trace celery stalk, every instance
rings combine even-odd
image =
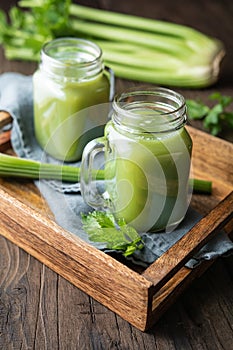
[[[110,11],[88,7],[76,4],[70,4],[69,11],[70,15],[79,18],[86,20],[119,26],[124,27],[143,30],[148,32],[165,34],[173,37],[182,38],[188,38],[194,37],[199,39],[197,40],[207,40],[207,36],[187,26],[182,25],[165,21],[158,20],[141,17],[122,13],[118,13]]]
[[[146,33],[157,34],[163,35],[163,38],[175,38],[185,40],[186,44],[191,48],[199,51],[200,47],[203,49],[207,48],[214,53],[219,50],[219,47],[223,45],[220,41],[209,37],[199,31],[187,26],[171,22],[147,18],[132,15],[93,8],[88,7],[76,4],[70,4],[69,10],[70,16],[76,18],[95,23],[104,23],[115,27],[117,32],[118,28],[130,28],[134,30],[139,30]]]
[[[0,176],[9,177],[16,177],[34,179],[47,179],[60,180],[72,182],[78,182],[80,177],[80,168],[71,166],[45,163],[37,161],[15,157],[0,153]]]
[[[53,0],[22,0],[17,3],[21,7],[13,8],[9,15],[11,23],[8,24],[5,14],[0,10],[0,41],[5,49],[6,57],[10,59],[38,60],[41,47],[43,43],[57,37],[66,36],[82,37],[93,41],[100,45],[103,51],[103,56],[106,64],[115,71],[115,75],[122,78],[164,85],[196,88],[209,86],[217,80],[219,72],[221,59],[225,53],[223,44],[218,40],[208,36],[190,27],[174,23],[108,11],[72,4],[72,0],[56,0],[56,6]]]
[[[75,31],[79,34],[92,36],[94,40],[97,38],[108,40],[112,42],[118,42],[119,46],[121,42],[132,43],[139,45],[142,47],[148,47],[152,49],[157,49],[166,52],[173,53],[177,55],[185,56],[187,57],[192,54],[193,49],[185,45],[185,41],[181,38],[181,39],[174,37],[169,37],[162,35],[159,33],[145,33],[136,29],[132,29],[117,27],[105,24],[99,24],[78,20],[72,20],[70,23],[74,31]],[[138,46],[139,53],[140,51]],[[120,45],[119,49],[120,52]]]
[[[169,85],[185,87],[204,87],[210,85],[216,81],[218,77],[221,59],[225,53],[223,45],[218,39],[211,38],[192,28],[173,23],[123,14],[72,4],[69,9],[71,17],[70,24],[76,34],[85,36],[96,42],[103,50],[104,60],[115,72],[116,76],[123,78],[165,85]]]
[[[67,165],[62,165],[47,163],[42,163],[38,161],[10,156],[6,154],[0,153],[0,177],[13,177],[33,179],[36,180],[41,179],[60,180],[66,182],[76,182],[80,181],[80,168],[78,167]],[[194,192],[204,193],[211,194],[212,187],[212,183],[209,181],[197,179],[190,179],[190,185],[193,189]],[[97,170],[93,172],[93,177],[99,180],[103,180],[105,177],[104,170]]]
[[[211,194],[212,190],[212,183],[211,181],[196,179],[190,179],[190,184],[192,188],[193,186],[193,191],[196,193],[202,193]]]
[[[163,85],[171,85],[183,87],[187,87],[194,88],[198,86],[201,87],[206,87],[206,82],[213,83],[216,79],[216,74],[212,73],[212,68],[205,67],[186,67],[185,69],[181,66],[179,70],[171,72],[175,74],[172,74],[168,69],[167,71],[163,70],[153,71],[153,72],[149,69],[145,69],[143,70],[138,67],[136,68],[129,65],[125,65],[110,61],[106,63],[115,71],[118,77],[125,78],[131,80],[146,81],[149,83],[155,83],[156,81]],[[193,78],[195,75],[195,79]]]

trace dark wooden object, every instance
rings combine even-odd
[[[233,257],[221,259],[214,263],[203,276],[193,282],[192,286],[187,288],[176,302],[172,299],[170,308],[151,331],[146,334],[142,333],[68,282],[6,239],[0,236],[0,348],[5,349],[76,349],[185,349],[231,349],[233,341],[233,292]],[[157,2],[146,0],[143,6],[137,1],[118,2],[102,1],[95,5],[115,10],[171,20],[191,25],[225,41],[228,54],[223,63],[220,79],[217,86],[202,90],[179,90],[186,97],[200,97],[207,101],[207,95],[216,90],[233,95],[233,80],[231,56],[233,51],[232,40],[232,1],[214,2],[204,0],[190,3],[187,11],[187,2],[177,0],[174,4],[169,1]],[[28,181],[4,180],[3,189],[12,197],[17,187],[17,199],[24,202],[26,206],[42,213],[48,213],[48,209],[32,183]],[[214,189],[214,197],[195,196],[192,204],[203,213],[208,213],[229,191],[229,183],[225,182],[226,175],[230,182],[229,173],[222,172],[219,165],[217,184]],[[29,74],[36,68],[34,64],[6,61],[0,51],[1,71],[18,71]],[[196,167],[199,176],[206,174],[205,167],[206,153],[202,153],[202,165]],[[118,80],[117,88],[127,87],[136,83]],[[165,303],[166,309],[169,304],[163,296],[169,287],[174,288],[172,281],[160,294]],[[232,141],[232,133],[225,129],[220,136]],[[225,155],[215,144],[214,151],[224,161]],[[153,308],[158,309],[159,294],[153,300]],[[209,145],[204,136],[201,142],[205,150]],[[186,273],[182,268],[179,273],[182,282]],[[173,290],[174,299],[179,292],[179,286]],[[9,7],[10,2],[3,1],[3,5]],[[197,127],[201,127],[200,123],[192,123]],[[214,178],[216,174],[208,174]]]
[[[224,199],[224,192],[222,196],[223,200],[213,209],[180,240],[141,274],[137,273],[118,261],[92,247],[60,227],[43,212],[35,209],[42,198],[29,197],[30,202],[33,203],[34,208],[25,204],[21,197],[22,188],[15,187],[14,192],[9,194],[3,180],[0,189],[1,234],[11,241],[19,246],[75,285],[112,310],[138,328],[143,331],[152,326],[170,304],[175,301],[175,293],[178,297],[178,287],[180,292],[187,286],[188,280],[192,281],[193,277],[205,270],[205,264],[194,270],[189,270],[183,265],[233,218],[233,188],[232,184],[233,176],[231,165],[233,158],[233,144],[220,140],[190,127],[188,128],[194,140],[193,162],[202,168],[202,161],[197,158],[201,155],[205,160],[205,177],[212,175],[214,186],[218,189],[217,193],[221,193],[221,181],[225,177],[229,180],[224,182],[224,189],[228,189],[229,193]],[[208,156],[209,152],[217,147],[220,153],[225,153],[224,163],[214,152],[212,157]],[[203,137],[208,144],[208,150],[202,148]],[[183,269],[186,273],[180,274]],[[193,168],[197,174],[198,169]],[[2,144],[5,148],[6,142]],[[9,116],[5,116],[9,121]],[[221,170],[219,174],[219,165]]]

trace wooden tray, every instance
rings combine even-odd
[[[194,143],[193,160],[193,172],[195,177],[213,181],[213,192],[212,196],[204,195],[193,195],[192,206],[196,209],[205,214],[204,218],[200,221],[181,239],[157,260],[146,269],[140,269],[115,256],[108,255],[87,244],[72,233],[66,231],[54,222],[52,214],[34,184],[29,181],[0,178],[0,230],[1,234],[36,258],[79,288],[118,314],[140,330],[144,331],[151,327],[175,300],[193,279],[202,274],[214,261],[205,262],[192,270],[188,269],[184,265],[197,251],[224,227],[228,233],[232,235],[233,223],[233,144],[227,142],[191,127],[188,128]],[[10,131],[0,133],[0,151],[11,153],[10,144]],[[0,128],[11,121],[10,116],[4,112],[0,112]]]

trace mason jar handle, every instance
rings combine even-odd
[[[105,137],[100,137],[89,142],[84,149],[82,159],[80,170],[80,179],[81,193],[85,202],[90,206],[98,210],[106,210],[109,206],[109,197],[105,187],[106,186],[104,173],[105,165],[105,156],[104,156],[107,144]]]

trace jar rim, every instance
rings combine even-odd
[[[122,109],[123,103],[123,98],[127,98],[129,99],[134,96],[143,96],[147,95],[152,96],[165,96],[169,97],[175,101],[180,102],[179,106],[172,111],[177,112],[183,108],[186,104],[184,97],[182,95],[175,91],[167,88],[161,87],[155,87],[151,88],[145,87],[134,87],[129,89],[124,92],[116,94],[113,101],[115,109]],[[161,114],[169,114],[172,112],[170,111],[163,111],[165,112],[161,112]]]
[[[49,74],[59,77],[59,75],[72,80],[89,78],[99,74],[103,70],[102,49],[95,43],[89,40],[73,37],[64,37],[60,38],[57,38],[44,44],[41,50],[41,60],[40,67]]]
[[[163,87],[134,87],[116,95],[113,102],[113,122],[126,128],[132,128],[137,131],[139,125],[143,125],[144,122],[145,131],[150,133],[165,132],[179,129],[187,122],[186,109],[186,103],[184,97],[176,91]],[[143,112],[141,115],[140,111],[140,107]],[[140,134],[143,131],[139,130]]]
[[[52,60],[62,62],[58,57],[53,57],[53,56],[49,54],[49,50],[56,48],[59,48],[61,45],[66,47],[71,46],[75,48],[80,48],[84,46],[88,48],[94,49],[96,51],[96,55],[93,54],[93,59],[85,62],[81,62],[78,64],[83,65],[81,64],[85,65],[88,63],[92,63],[97,60],[99,60],[102,56],[102,50],[98,45],[93,42],[89,40],[79,38],[71,37],[61,37],[63,38],[58,38],[51,41],[45,43],[42,48],[42,54],[44,54],[50,58]],[[72,65],[72,61],[70,64]]]

